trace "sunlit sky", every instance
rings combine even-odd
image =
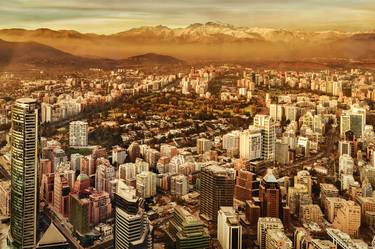
[[[38,28],[65,29],[72,29],[82,32],[109,34],[126,30],[133,27],[163,25],[171,27],[184,27],[193,23],[204,23],[209,21],[226,23],[238,26],[282,28],[294,30],[305,30],[309,31],[322,30],[361,31],[375,30],[375,0],[244,0],[112,0],[0,0],[0,28],[21,28],[34,29]]]

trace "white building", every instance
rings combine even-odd
[[[115,216],[114,243],[115,249],[122,249],[137,248],[152,249],[152,227],[142,206],[142,199],[136,196],[136,190],[120,181],[119,184],[115,199],[116,201]]]
[[[241,131],[240,138],[240,158],[248,160],[254,160],[262,158],[262,135],[261,130],[254,127],[250,127],[249,129],[242,132]]]
[[[132,179],[136,179],[137,172],[136,165],[133,163],[128,163],[124,164],[121,164],[119,167],[119,179],[128,180]]]
[[[83,147],[88,145],[88,123],[84,121],[74,121],[70,123],[69,130],[69,143],[71,147]]]
[[[283,119],[284,115],[284,109],[283,105],[275,104],[270,104],[269,110],[270,114],[270,117],[275,121],[281,121]]]
[[[233,155],[238,155],[239,151],[240,143],[240,131],[236,130],[234,131],[233,131],[224,135],[223,136],[222,145],[223,149],[232,154]]]
[[[262,135],[262,156],[264,160],[268,160],[273,161],[275,160],[275,146],[276,140],[275,123],[273,119],[269,116],[268,115],[257,114],[254,118],[254,126],[259,129],[261,129]]]
[[[271,230],[267,230],[266,241],[266,249],[276,249],[274,248],[283,249],[291,249],[293,248],[293,244],[291,240],[287,237],[283,231],[279,229],[269,229]]]
[[[180,175],[175,175],[171,177],[171,181],[170,190],[172,195],[178,196],[180,197],[187,194],[189,192],[188,183],[188,179],[185,175],[179,174]]]
[[[347,174],[352,175],[353,173],[354,162],[353,158],[350,155],[344,154],[339,158],[339,176],[341,176],[343,174]]]
[[[238,216],[235,211],[233,207],[221,207],[218,213],[217,237],[222,249],[242,249],[242,227],[239,220]]]
[[[144,171],[137,175],[136,186],[137,192],[140,197],[144,198],[148,198],[152,197],[156,195],[156,174],[152,172],[148,171]]]
[[[266,245],[267,231],[272,229],[276,229],[282,231],[284,230],[283,224],[279,218],[264,217],[260,217],[262,218],[259,218],[257,226],[257,238],[258,244],[260,249],[266,249]]]
[[[119,146],[114,146],[112,150],[112,163],[115,164],[115,163],[119,165],[124,163],[126,159],[127,155],[126,149],[123,148]]]

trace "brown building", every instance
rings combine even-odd
[[[281,200],[281,195],[279,183],[278,184],[277,180],[270,170],[263,178],[260,184],[259,191],[259,199],[261,207],[261,216],[264,217],[269,217],[280,218]]]
[[[254,195],[256,196],[258,195],[259,187],[259,181],[256,180],[256,176],[253,172],[242,170],[238,170],[238,175],[236,179],[236,183],[234,191],[234,198],[239,201],[244,202],[251,199]]]
[[[352,237],[358,237],[359,230],[361,223],[361,207],[352,201],[346,201],[338,211],[336,216],[332,224],[334,228],[341,230],[343,232],[348,234]]]
[[[209,221],[216,222],[218,212],[221,206],[233,206],[233,191],[235,180],[235,172],[233,169],[229,169],[219,166],[215,165],[211,165],[202,169],[201,176],[201,196],[200,213],[201,217]]]
[[[128,153],[130,160],[130,161],[134,163],[136,160],[136,159],[140,157],[140,147],[138,143],[137,142],[133,142],[128,148]]]
[[[68,216],[69,212],[69,198],[70,188],[67,180],[64,175],[64,174],[60,173],[56,173],[55,175],[54,182],[54,188],[53,195],[54,193],[53,206],[55,211],[61,214],[66,217]]]
[[[245,212],[246,218],[250,224],[252,226],[256,226],[258,222],[258,220],[260,216],[260,206],[255,204],[255,203],[249,200],[247,201],[246,202],[246,207]]]
[[[51,204],[53,200],[54,182],[54,173],[48,173],[42,175],[41,187],[40,190],[41,200],[45,201],[47,205],[48,204]]]

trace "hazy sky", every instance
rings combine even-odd
[[[123,31],[133,27],[156,25],[165,25],[171,27],[183,27],[193,23],[213,21],[227,23],[238,26],[267,27],[306,30],[333,30],[358,31],[375,30],[375,0],[166,0],[160,1],[152,0],[25,0],[0,0],[0,28],[25,28],[32,29],[44,27],[55,29],[74,29],[82,32],[111,33]]]

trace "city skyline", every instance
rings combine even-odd
[[[369,31],[374,30],[375,18],[375,8],[370,0],[353,1],[341,0],[332,1],[312,0],[304,1],[290,0],[286,1],[276,0],[261,1],[257,0],[253,1],[235,0],[237,1],[213,0],[202,2],[195,0],[181,1],[169,0],[163,4],[148,0],[138,1],[125,1],[112,0],[104,2],[98,1],[80,1],[72,0],[61,2],[33,0],[29,1],[16,0],[2,3],[0,10],[0,28],[23,28],[28,29],[47,28],[61,30],[75,30],[86,33],[111,34],[142,26],[152,26],[163,25],[173,28],[185,27],[194,23],[217,22],[240,26],[309,31],[318,31],[333,30],[350,32]]]

